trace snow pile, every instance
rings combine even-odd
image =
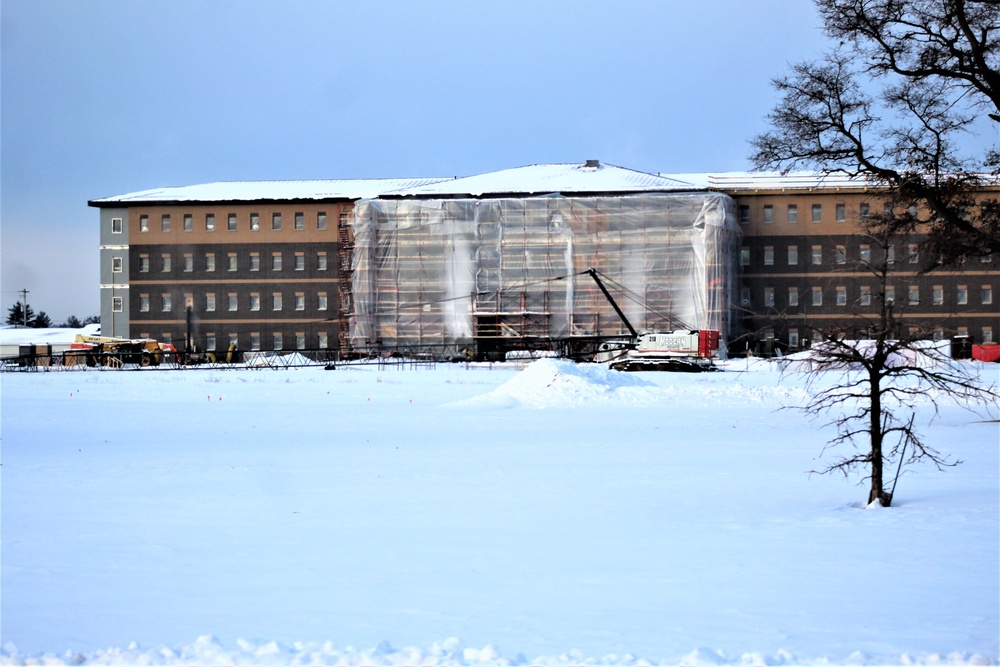
[[[581,364],[559,359],[541,359],[532,363],[510,380],[486,395],[462,401],[463,405],[492,405],[511,406],[518,405],[539,409],[553,407],[571,407],[595,401],[649,402],[656,399],[657,386],[633,374],[610,370],[605,367],[594,364]]]

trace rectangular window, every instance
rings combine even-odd
[[[750,209],[749,205],[739,205],[739,224],[749,224],[750,220]]]
[[[206,272],[213,272],[216,270],[215,253],[206,253],[205,260],[205,268]]]
[[[993,302],[992,293],[993,293],[991,285],[983,285],[981,288],[981,304],[986,305],[991,305]]]
[[[150,312],[150,299],[148,294],[140,294],[139,301],[139,312]]]
[[[318,296],[317,306],[317,310],[325,311],[328,307],[328,298],[326,292],[319,292],[317,296]]]
[[[272,298],[272,308],[274,311],[278,311],[282,310],[282,295],[279,291],[278,293],[273,293]]]
[[[239,337],[237,333],[228,333],[228,346],[234,349],[238,349],[239,343]]]
[[[812,223],[817,223],[817,224],[822,222],[822,204],[813,204],[811,207],[811,219]]]
[[[788,343],[789,347],[796,348],[799,346],[799,333],[797,328],[790,328],[788,331]]]
[[[894,295],[895,291],[893,286],[887,286],[885,289],[885,293],[884,297],[885,299],[885,303],[894,303],[895,300]]]
[[[272,350],[279,351],[283,349],[283,334],[280,332],[275,332],[272,339],[273,341],[272,346]]]
[[[250,341],[251,351],[260,351],[260,334],[257,332],[251,332],[250,337]]]
[[[296,335],[296,350],[304,350],[306,346],[305,345],[305,336],[304,332],[296,332],[295,337]]]
[[[773,205],[764,205],[763,210],[763,220],[764,224],[773,224],[774,220],[774,209]]]
[[[327,230],[327,216],[325,212],[317,212],[317,230]]]
[[[208,312],[214,312],[216,309],[216,295],[213,293],[206,293],[206,303],[205,310]]]
[[[788,265],[792,266],[798,264],[798,250],[796,245],[789,245],[788,248]]]
[[[215,218],[214,214],[205,214],[205,230],[208,232],[214,232],[215,228]]]
[[[866,203],[862,203],[859,207],[859,217],[863,220],[867,219],[870,215],[870,204]]]
[[[871,303],[871,292],[869,286],[861,286],[860,291],[859,304],[863,306],[869,306]]]
[[[144,273],[148,273],[150,269],[150,260],[148,255],[139,255],[139,272]]]
[[[237,225],[238,227],[237,219],[237,215],[234,213],[229,213],[227,216],[227,231],[237,231]]]
[[[840,203],[835,205],[835,222],[846,222],[846,207],[844,203]]]
[[[123,298],[118,296],[114,296],[116,297],[112,297],[112,308],[113,312],[123,312]]]
[[[895,264],[895,249],[893,245],[889,245],[886,250],[886,262],[889,264]]]
[[[251,293],[250,298],[250,311],[260,311],[260,297],[259,293]]]
[[[123,257],[112,257],[112,273],[121,273],[123,270]]]
[[[959,305],[968,305],[968,289],[966,285],[958,285],[956,295],[956,303]]]
[[[161,257],[161,262],[162,272],[170,272],[172,269],[172,258],[170,254],[163,254]]]
[[[908,286],[908,305],[919,305],[919,287],[915,285]],[[935,300],[937,296],[937,290],[935,287]]]
[[[988,326],[984,326],[982,329],[982,343],[986,344],[994,342],[993,335],[993,331],[992,327]]]
[[[216,337],[215,333],[207,333],[206,338],[205,347],[206,351],[216,351]]]
[[[318,342],[318,349],[328,349],[328,336],[326,332],[319,332],[317,336]]]
[[[111,234],[123,234],[123,218],[112,218],[111,223]]]
[[[908,263],[913,264],[918,263],[918,249],[916,244],[908,244],[907,249],[907,259]]]
[[[837,245],[835,248],[835,262],[838,264],[845,264],[847,259],[846,251],[846,247],[842,245]]]
[[[296,252],[294,256],[294,271],[303,271],[305,267],[304,256],[304,252]]]
[[[183,272],[193,272],[194,268],[193,259],[193,254],[185,254],[183,257]]]
[[[236,293],[227,293],[227,310],[230,312],[236,312],[238,309],[238,298]]]
[[[272,252],[272,271],[280,271],[282,268],[282,254],[279,252]]]
[[[745,246],[741,248],[740,255],[740,262],[741,266],[745,267],[749,266],[750,262],[750,248]]]
[[[281,213],[272,213],[272,230],[277,231],[281,230]]]
[[[249,217],[250,219],[250,231],[259,231],[259,213],[251,213]]]
[[[139,231],[144,233],[149,231],[149,220],[148,215],[139,215]]]
[[[822,262],[822,245],[813,245],[811,249],[811,261],[813,265],[820,265]]]
[[[744,308],[749,308],[751,304],[750,292],[750,288],[745,286],[741,288],[741,303]]]
[[[305,311],[305,298],[304,293],[296,292],[294,299],[294,309],[297,311]]]
[[[794,224],[798,222],[797,215],[797,205],[793,204],[789,204],[787,208],[787,222],[790,224]]]
[[[171,294],[161,294],[161,312],[171,312],[172,308]]]
[[[774,307],[774,287],[764,287],[764,307]]]
[[[250,254],[250,271],[260,271],[260,256],[258,252],[254,252]]]
[[[339,217],[339,226],[342,228],[346,228],[350,226],[350,214],[347,212],[340,212]]]
[[[169,214],[165,214],[161,216],[161,232],[171,232],[171,219]]]
[[[193,293],[185,293],[184,296],[185,310],[193,309],[194,302]]]
[[[293,219],[294,221],[294,230],[304,230],[304,214],[301,212],[296,212]]]
[[[322,271],[326,271],[328,266],[327,261],[327,252],[319,252],[317,255],[317,270]]]
[[[797,307],[799,302],[798,293],[798,287],[793,286],[788,288],[788,306],[793,307]]]
[[[811,289],[812,299],[812,306],[823,306],[823,295],[821,287],[816,286]]]
[[[228,263],[228,271],[232,272],[236,272],[238,269],[238,262],[237,253],[228,253],[227,257]]]
[[[772,266],[774,263],[774,246],[765,246],[764,251],[764,265],[768,266]]]
[[[184,214],[182,219],[183,229],[184,232],[193,232],[193,216],[190,214]]]
[[[845,306],[847,303],[847,294],[846,287],[842,286],[838,286],[835,291],[836,305],[841,306]]]
[[[943,305],[943,294],[944,290],[942,285],[934,285],[932,291],[932,299],[933,305]],[[910,288],[911,298],[914,289],[917,288],[912,286]],[[913,303],[912,297],[910,303]]]
[[[871,259],[871,250],[870,245],[866,244],[861,244],[859,248],[859,259],[864,263],[870,263]]]

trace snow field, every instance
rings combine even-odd
[[[944,472],[917,467],[904,474],[892,509],[864,509],[858,480],[812,475],[829,434],[797,412],[775,410],[808,397],[800,378],[773,372],[761,363],[717,374],[624,374],[544,359],[521,371],[505,368],[376,369],[6,374],[2,379],[2,662],[55,661],[100,664],[606,664],[995,663],[1000,618],[997,424],[947,406],[923,431],[933,446],[966,462]]]

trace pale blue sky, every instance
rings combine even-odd
[[[449,1],[147,0],[4,0],[0,8],[0,129],[2,133],[0,299],[4,315],[22,287],[30,290],[29,303],[58,320],[98,312],[98,210],[87,207],[87,200],[162,186],[226,180],[436,176],[465,175],[543,162],[579,162],[591,158],[652,173],[747,170],[748,139],[761,130],[775,96],[768,83],[792,62],[818,56],[825,44],[812,3],[805,0],[518,1],[508,2]]]

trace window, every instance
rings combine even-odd
[[[869,286],[860,286],[860,294],[859,301],[860,305],[867,306],[871,305],[871,292]]]
[[[992,261],[992,253],[988,254],[984,254],[980,256],[980,262],[983,263],[991,263]]]
[[[161,268],[162,272],[170,272],[172,269],[171,254],[163,254],[161,257]]]
[[[139,255],[139,272],[144,273],[148,273],[150,269],[150,260],[148,255]]]
[[[250,219],[250,231],[259,231],[259,213],[251,213],[249,217]]]
[[[764,265],[770,266],[774,264],[774,250],[773,246],[765,246],[764,251]]]
[[[273,339],[272,350],[279,351],[283,349],[283,334],[280,332],[275,332],[273,335]]]
[[[227,231],[237,231],[237,215],[234,213],[229,213],[227,216]]]
[[[304,350],[306,346],[305,345],[305,336],[304,332],[296,332],[295,337],[296,335],[296,350]]]
[[[813,204],[811,207],[811,219],[812,223],[822,223],[822,204]]]
[[[190,214],[184,214],[182,223],[184,232],[193,232],[193,216]]]
[[[959,305],[968,305],[968,289],[966,285],[958,285],[956,295],[956,303]]]
[[[328,266],[327,261],[327,252],[319,252],[317,255],[317,270],[322,271],[326,271]]]
[[[788,265],[792,266],[798,264],[798,250],[796,245],[788,245]]]
[[[328,309],[328,298],[326,292],[319,292],[317,296],[318,296],[317,305],[317,310],[324,311]]]
[[[835,222],[846,222],[846,206],[842,203],[838,203],[835,207]]]
[[[194,268],[193,259],[193,254],[185,254],[183,257],[183,272],[193,272]]]
[[[794,348],[799,346],[799,333],[797,328],[790,328],[788,331],[788,346]]]
[[[750,220],[750,209],[749,205],[739,205],[739,224],[749,224]]]
[[[835,291],[836,305],[841,306],[845,306],[847,303],[847,294],[846,287],[842,286],[838,286]]]
[[[908,244],[907,249],[907,263],[914,264],[918,262],[918,249],[916,244]]]
[[[172,308],[171,294],[161,294],[161,312],[171,312]]]
[[[254,252],[250,254],[250,271],[260,271],[260,256],[258,252]]]
[[[193,293],[185,293],[184,298],[185,310],[193,309],[194,302]]]
[[[216,270],[215,253],[207,253],[205,257],[205,270],[208,272],[213,272]]]
[[[304,214],[301,212],[295,212],[294,215],[294,230],[304,230]]]
[[[749,307],[751,304],[750,291],[749,287],[741,287],[741,303],[743,307]]]
[[[116,297],[112,297],[112,312],[123,312],[123,298],[118,296],[114,296]]]
[[[871,249],[869,244],[861,244],[859,248],[859,257],[862,263],[870,263],[871,259]]]
[[[792,204],[787,206],[787,222],[791,224],[797,223],[797,205]]]
[[[305,267],[304,256],[304,252],[296,252],[294,256],[294,270],[299,271],[303,271]]]
[[[260,311],[260,297],[259,293],[251,293],[250,298],[250,311]]]
[[[341,228],[345,228],[349,227],[350,223],[350,214],[347,212],[341,212],[339,215],[339,225]]]
[[[847,259],[846,248],[844,245],[836,245],[835,248],[835,262],[838,264],[845,264]]]
[[[919,287],[915,285],[908,286],[908,305],[919,305]],[[937,297],[937,288],[935,288],[935,300]]]
[[[280,252],[272,252],[272,271],[280,271],[282,268],[282,256]]]
[[[237,333],[228,333],[228,346],[234,349],[238,349],[239,337]]]
[[[282,295],[279,291],[278,293],[273,293],[272,298],[272,308],[274,311],[278,311],[282,310]]]
[[[908,215],[914,218],[916,218],[918,214],[918,206],[915,204],[909,204],[907,211]],[[962,216],[964,219],[964,212]]]
[[[741,266],[745,267],[749,266],[750,262],[750,248],[745,246],[741,248],[740,255],[740,262]]]
[[[884,300],[885,298],[885,303],[894,303],[894,286],[887,286],[885,289]]]
[[[933,333],[933,341],[941,341],[944,337],[944,333],[942,329],[938,327]]]
[[[932,291],[932,301],[933,305],[943,305],[943,294],[944,290],[942,285],[934,285]],[[910,287],[911,296],[915,287]],[[912,297],[910,302],[913,303]]]
[[[171,220],[169,214],[165,214],[161,216],[161,232],[171,232]]]
[[[238,309],[238,298],[236,293],[227,293],[227,310],[230,312],[236,312]]]
[[[272,213],[272,230],[277,231],[281,230],[281,213]]]
[[[797,307],[799,302],[798,293],[798,287],[793,286],[788,288],[788,306],[793,307]]]
[[[258,351],[260,348],[260,334],[257,332],[251,332],[250,337],[250,343],[251,351]]]
[[[822,245],[813,245],[811,249],[811,261],[813,265],[820,265],[822,262]]]
[[[305,311],[305,300],[304,293],[298,292],[295,295],[294,306],[295,311]]]
[[[140,294],[139,301],[139,312],[150,312],[150,299],[148,294]]]
[[[318,349],[324,349],[328,348],[328,336],[326,332],[320,332],[317,337],[318,339]]]
[[[982,343],[984,344],[993,343],[993,332],[992,327],[986,326],[982,328]]]
[[[823,302],[823,297],[822,288],[817,286],[813,286],[811,291],[812,295],[812,306],[822,306]]]
[[[870,205],[867,203],[862,203],[859,207],[859,215],[862,220],[867,219],[870,215]]]
[[[139,231],[144,233],[149,231],[149,220],[148,215],[139,215]]]
[[[325,212],[317,212],[317,230],[327,230],[327,216]]]
[[[123,257],[112,257],[112,273],[121,273],[123,270]]]
[[[764,287],[764,306],[769,307],[774,307],[774,287]]]
[[[889,264],[893,264],[895,261],[895,249],[893,245],[889,245],[886,250],[886,262]]]
[[[208,312],[214,312],[216,309],[216,295],[213,293],[206,293],[206,305],[205,310]]]
[[[774,209],[773,205],[765,205],[763,208],[763,220],[764,224],[773,224],[774,220]]]
[[[991,285],[983,285],[981,288],[981,304],[985,305],[989,305],[993,303],[992,293],[993,293]]]
[[[236,272],[238,269],[238,258],[237,253],[228,253],[227,258],[228,267],[228,271],[232,272]]]
[[[111,234],[123,234],[123,218],[112,218],[111,223]]]
[[[205,230],[208,232],[214,232],[215,228],[215,218],[214,214],[205,214]]]
[[[206,351],[214,351],[216,348],[216,337],[215,333],[207,333],[206,338],[205,347]]]

